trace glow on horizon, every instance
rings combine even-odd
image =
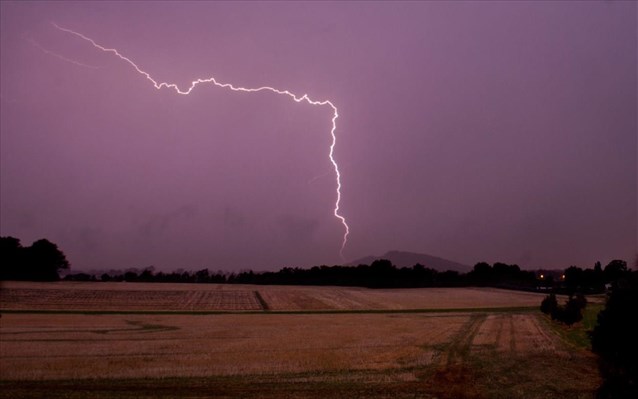
[[[229,83],[223,83],[219,82],[213,77],[203,79],[199,78],[191,82],[190,86],[186,90],[180,89],[176,83],[159,82],[152,78],[150,74],[141,69],[130,59],[120,53],[117,49],[104,47],[85,35],[67,28],[62,27],[53,22],[53,26],[61,31],[72,34],[82,39],[91,43],[94,47],[99,49],[104,52],[112,53],[129,64],[140,74],[150,81],[156,89],[166,88],[175,90],[176,94],[187,95],[191,93],[197,85],[204,83],[211,83],[216,86],[238,92],[246,92],[251,93],[263,91],[269,91],[281,95],[285,95],[291,98],[297,103],[306,102],[309,104],[319,106],[328,105],[333,111],[331,134],[332,140],[330,147],[329,156],[330,161],[333,165],[336,177],[336,192],[337,196],[333,213],[336,218],[339,219],[344,228],[344,232],[341,247],[339,253],[343,262],[345,260],[343,253],[350,231],[349,227],[344,216],[339,213],[341,200],[341,176],[339,168],[334,156],[334,151],[336,144],[336,121],[339,115],[337,107],[332,102],[328,100],[319,101],[313,100],[306,94],[299,96],[287,90],[282,90],[267,86],[263,86],[256,88],[247,88],[235,86]]]

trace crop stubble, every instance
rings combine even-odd
[[[594,359],[583,352],[576,352],[541,325],[538,312],[481,312],[357,314],[271,314],[267,313],[198,315],[180,314],[46,314],[4,313],[0,321],[0,379],[11,388],[27,382],[101,380],[186,378],[183,383],[199,378],[238,378],[234,383],[273,381],[286,384],[335,383],[340,387],[373,382],[400,393],[405,387],[411,398],[421,393],[425,397],[588,397],[598,382]],[[408,309],[412,306],[428,307],[421,302],[434,294],[425,290],[371,290],[324,287],[313,289],[298,287],[270,288],[243,286],[226,289],[190,290],[172,287],[145,289],[140,284],[119,292],[135,293],[128,309],[160,309],[148,301],[167,292],[179,292],[161,305],[186,310],[204,305],[217,310],[222,301],[214,302],[211,298],[220,291],[241,299],[225,302],[231,310],[263,309],[253,292],[258,291],[272,309],[329,309],[341,306],[347,309],[368,309],[384,298],[388,299],[388,309]],[[508,291],[469,289],[453,291],[453,298],[437,298],[437,306],[462,307],[464,293],[480,308],[497,303],[495,298],[507,296]],[[104,306],[99,300],[119,298],[107,290],[95,290],[96,302],[88,301],[81,306]],[[530,296],[513,294],[501,307],[524,304]],[[86,291],[86,285],[81,285],[66,295],[77,298],[77,291]],[[2,290],[2,308],[8,306]],[[298,397],[314,396],[302,390]],[[254,397],[269,393],[257,390]],[[450,291],[440,290],[435,295],[444,295]]]
[[[0,288],[0,310],[32,310],[142,311],[256,311],[265,309],[277,311],[349,310],[398,310],[421,309],[488,308],[538,306],[542,298],[542,294],[486,288],[383,289],[377,290],[352,287],[251,286],[245,285],[195,284],[93,283],[60,282],[49,283],[4,282]]]

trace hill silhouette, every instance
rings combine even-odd
[[[420,264],[426,267],[442,272],[449,270],[465,273],[469,272],[472,268],[470,266],[438,257],[426,254],[392,250],[387,252],[383,255],[379,256],[369,256],[354,260],[348,263],[349,266],[356,266],[362,264],[369,265],[376,260],[382,259],[386,259],[392,262],[396,267],[411,267],[416,264]]]

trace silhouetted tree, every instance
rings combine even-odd
[[[394,272],[396,269],[393,264],[389,260],[385,259],[379,259],[372,262],[369,268],[370,286],[373,287],[382,287],[393,286],[389,283],[393,278]]]
[[[541,304],[541,310],[545,313],[549,313],[552,319],[561,322],[570,326],[582,320],[582,311],[586,306],[587,302],[583,294],[579,294],[575,296],[571,295],[565,305],[558,305],[554,294],[551,294],[543,300]]]
[[[601,277],[602,280],[603,274],[602,266],[600,262],[601,261],[597,261],[595,264],[594,268],[594,272],[596,275]]]
[[[138,281],[143,282],[151,282],[155,281],[155,277],[154,272],[155,269],[154,266],[150,266],[146,268],[139,274],[139,275],[137,279]]]
[[[474,269],[470,272],[468,277],[473,281],[479,283],[485,284],[491,281],[493,272],[492,266],[485,262],[480,262],[474,265]]]
[[[416,287],[427,287],[433,285],[437,271],[431,268],[427,268],[423,265],[417,264],[413,266],[411,275]]]
[[[135,282],[137,281],[139,277],[136,271],[128,271],[126,272],[125,272],[123,277],[124,281],[129,282]]]
[[[448,270],[443,272],[438,273],[436,277],[436,281],[441,285],[448,286],[454,286],[458,285],[461,281],[461,276],[459,271]]]
[[[627,262],[623,260],[613,260],[604,268],[604,278],[607,283],[611,283],[617,280],[625,274],[627,273]]]
[[[583,273],[583,284],[584,288],[591,292],[602,292],[604,289],[604,275],[601,264],[600,262],[596,262],[593,269],[585,269]]]
[[[582,298],[578,299],[577,297],[570,297],[562,310],[562,314],[559,320],[564,323],[570,326],[582,320],[582,311],[586,305],[586,300],[584,300],[584,296],[581,295]]]
[[[200,283],[206,283],[210,282],[210,274],[208,269],[204,269],[197,271],[195,274],[195,282]]]
[[[598,314],[597,324],[591,334],[592,350],[599,355],[599,367],[604,381],[597,393],[599,399],[638,398],[638,272],[627,272],[623,277],[614,282],[604,310]]]
[[[548,314],[553,314],[558,306],[557,300],[555,294],[552,293],[545,297],[541,303],[541,307],[540,308],[543,313]]]
[[[570,294],[573,294],[577,289],[583,285],[583,281],[584,275],[583,269],[575,266],[571,266],[566,269],[564,273],[565,277],[564,282]]]
[[[64,269],[68,269],[70,265],[64,253],[58,249],[57,245],[45,239],[36,240],[30,247],[23,248],[18,239],[11,237],[2,237],[0,240],[0,249],[2,268],[2,279],[28,280],[37,281],[54,281],[59,280],[59,272]]]
[[[218,284],[227,282],[226,276],[223,272],[219,271],[210,276],[210,282],[213,283],[218,283]]]
[[[0,280],[13,280],[20,279],[20,273],[23,266],[23,257],[24,249],[21,244],[19,239],[9,236],[5,237],[0,237]]]
[[[499,262],[495,262],[492,268],[492,273],[493,275],[492,280],[497,283],[510,282],[514,281],[519,279],[520,269],[519,265],[510,265]]]

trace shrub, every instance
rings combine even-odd
[[[597,397],[606,399],[627,398],[634,398],[638,397],[638,338],[638,272],[634,271],[614,283],[604,310],[599,313],[596,327],[591,334],[592,350],[599,355],[599,368],[604,381],[597,393]]]
[[[586,307],[587,301],[583,294],[579,294],[576,296],[570,296],[568,300],[564,306],[558,305],[554,294],[550,294],[541,302],[541,310],[543,313],[550,314],[552,319],[561,322],[570,326],[583,319],[582,310]]]
[[[556,309],[558,305],[557,300],[555,294],[552,293],[545,297],[541,303],[541,307],[540,308],[543,313],[548,314],[553,314],[553,313]]]

